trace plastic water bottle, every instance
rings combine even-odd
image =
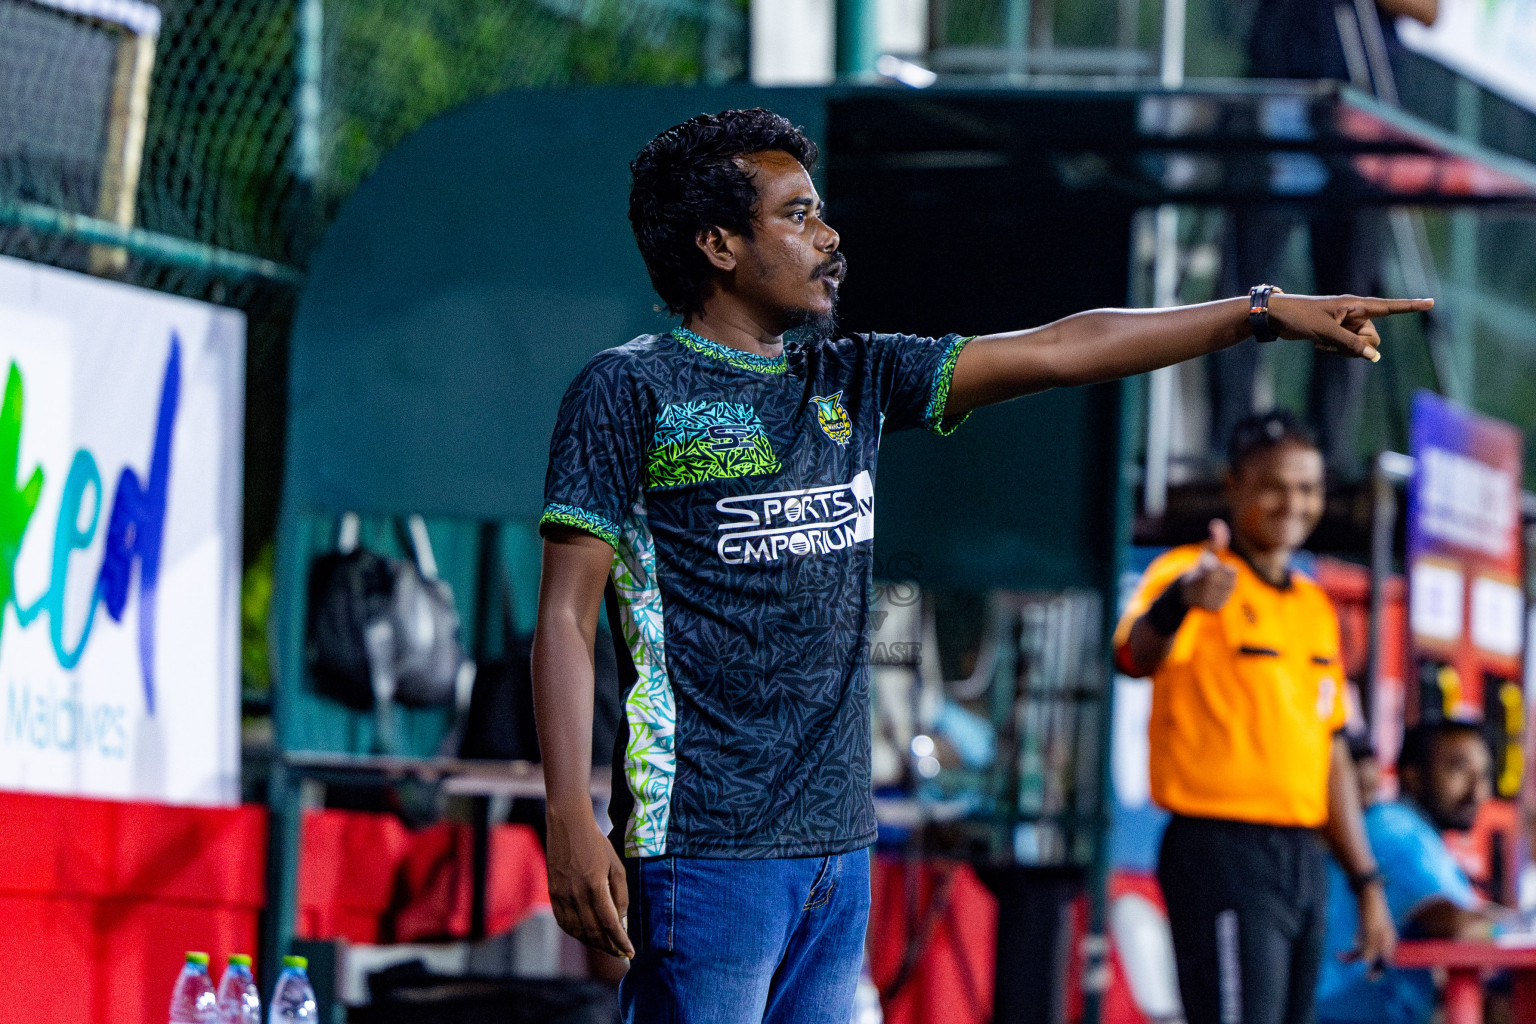
[[[209,959],[207,952],[192,952],[186,953],[186,961],[176,983],[171,1000],[169,1018],[170,1024],[216,1024],[216,998],[214,988],[207,967]]]
[[[261,1024],[260,1002],[258,990],[250,968],[251,956],[243,954],[231,955],[217,991],[217,1024]]]
[[[292,1022],[305,1022],[311,1024],[319,1019],[314,991],[307,976],[307,959],[299,956],[284,956],[283,969],[274,990],[268,1016],[268,1024],[288,1024]]]

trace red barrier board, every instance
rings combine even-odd
[[[263,898],[266,811],[263,807],[207,808],[129,803],[0,792],[0,937],[0,1019],[39,1024],[69,1024],[109,1020],[117,1024],[163,1024],[172,986],[187,949],[207,950],[217,971],[231,952],[255,953],[258,914]]]
[[[231,952],[256,952],[258,919],[264,896],[266,808],[199,808],[0,792],[0,963],[0,1021],[52,1024],[110,1021],[114,1024],[164,1024],[174,981],[188,949],[207,951],[216,978]],[[468,826],[449,822],[412,834],[392,815],[316,810],[304,819],[299,935],[378,942],[386,920],[401,940],[461,938],[468,933],[471,901],[472,848]],[[508,930],[548,902],[544,855],[532,828],[507,825],[493,829],[490,841],[487,922],[491,934]]]

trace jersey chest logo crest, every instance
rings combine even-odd
[[[852,430],[851,422],[841,403],[842,392],[840,391],[826,397],[812,396],[811,401],[816,407],[819,425],[825,435],[840,446],[846,446],[851,438]]]

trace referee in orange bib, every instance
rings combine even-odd
[[[1291,566],[1292,557],[1320,521],[1324,500],[1324,462],[1310,434],[1288,413],[1274,412],[1239,423],[1231,442],[1227,487],[1232,527],[1214,519],[1206,544],[1175,547],[1150,564],[1120,623],[1115,640],[1117,664],[1130,676],[1152,676],[1153,698],[1149,732],[1152,795],[1173,816],[1162,839],[1157,875],[1167,904],[1186,1018],[1189,1024],[1305,1024],[1310,1021],[1326,923],[1325,843],[1342,865],[1358,898],[1361,926],[1354,955],[1378,966],[1390,958],[1397,939],[1365,832],[1344,735],[1345,704],[1337,617],[1322,589]]]

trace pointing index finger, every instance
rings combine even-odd
[[[1392,299],[1370,298],[1363,300],[1367,317],[1373,317],[1431,310],[1435,303],[1433,298],[1406,299]]]

